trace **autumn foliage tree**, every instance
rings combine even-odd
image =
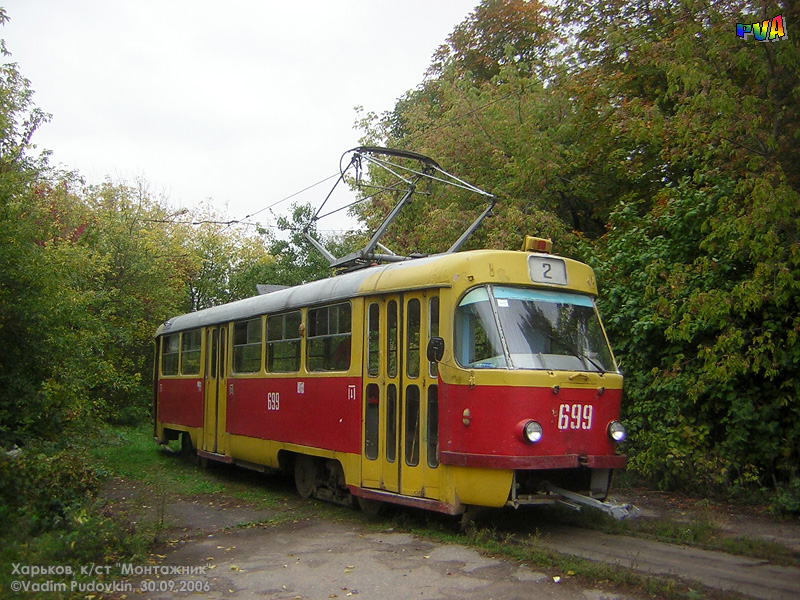
[[[366,141],[423,152],[500,198],[494,219],[478,235],[481,244],[516,247],[522,233],[553,235],[561,252],[592,262],[599,272],[603,296],[601,303],[610,337],[627,379],[625,412],[632,431],[627,449],[632,469],[668,487],[710,491],[750,490],[758,486],[785,486],[798,481],[800,409],[800,195],[800,160],[800,43],[796,36],[765,44],[736,37],[736,24],[769,20],[781,13],[785,23],[800,23],[795,3],[675,0],[654,3],[643,0],[566,0],[555,7],[532,1],[484,0],[437,51],[426,79],[397,102],[393,112],[361,116]],[[458,227],[460,205],[451,201],[404,224],[405,236],[416,235],[421,244],[432,228],[418,226],[431,218]]]
[[[613,23],[585,21],[579,48],[597,81],[615,81],[616,103],[606,103],[609,123],[628,147],[627,170],[652,177],[651,194],[626,198],[617,206],[598,248],[607,285],[610,330],[629,363],[628,413],[636,429],[634,467],[671,485],[706,490],[769,485],[796,477],[800,384],[795,373],[800,355],[800,187],[798,183],[799,51],[796,39],[772,44],[749,44],[735,35],[735,24],[782,15],[790,20],[799,17],[789,4],[671,2],[647,13],[644,4],[617,3]],[[575,3],[573,15],[596,15],[600,3]],[[613,48],[600,39],[606,35],[621,42]]]
[[[69,438],[63,435],[72,426],[83,427],[92,422],[112,421],[135,422],[148,418],[152,401],[153,334],[160,323],[173,316],[191,310],[190,293],[202,278],[207,302],[222,302],[254,294],[259,268],[271,260],[260,240],[231,229],[221,242],[205,229],[197,227],[169,208],[167,200],[152,193],[144,182],[108,182],[87,186],[77,174],[57,171],[49,166],[46,152],[38,152],[32,142],[36,129],[49,118],[33,103],[33,91],[14,63],[4,62],[0,70],[0,312],[0,447],[36,438]],[[210,237],[219,242],[213,252],[200,242]],[[211,276],[212,263],[226,274],[219,280]],[[0,8],[0,24],[7,18]],[[5,60],[10,56],[0,44]]]

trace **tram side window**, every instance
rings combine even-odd
[[[432,296],[429,301],[429,335],[428,339],[439,336],[439,296]],[[438,375],[438,363],[430,361],[429,364],[429,373],[431,377],[436,378]]]
[[[308,316],[307,364],[309,371],[343,371],[349,369],[351,356],[351,308],[349,302],[315,309],[309,309]]]
[[[387,387],[386,429],[386,460],[391,463],[395,462],[397,454],[397,417],[397,388],[394,383],[390,383]]]
[[[420,301],[415,298],[409,301],[407,307],[406,350],[407,370],[408,377],[415,378],[420,375]]]
[[[262,338],[262,322],[261,318],[238,322],[234,324],[233,361],[233,370],[237,373],[253,373],[261,370],[262,348],[261,342]]]
[[[395,300],[391,300],[387,305],[387,375],[391,378],[397,377],[398,353],[398,305]]]
[[[432,468],[436,468],[439,463],[438,453],[439,447],[439,432],[438,385],[433,385],[428,388],[428,405],[427,409],[428,415],[428,427],[427,436],[428,440],[427,455],[428,465]]]
[[[202,334],[200,330],[182,332],[180,371],[182,375],[199,375],[201,363],[201,344]]]
[[[379,373],[379,360],[380,354],[379,350],[380,318],[380,307],[376,302],[369,305],[368,320],[368,356],[367,360],[368,370],[368,375],[375,378]]]
[[[507,368],[504,352],[492,310],[488,293],[485,288],[476,288],[469,292],[462,300],[456,310],[455,319],[454,346],[456,360],[460,365],[475,368]]]
[[[365,446],[364,450],[366,458],[370,460],[378,459],[379,443],[380,410],[379,397],[379,388],[377,383],[372,383],[367,386],[366,392],[367,400],[365,415]]]
[[[419,464],[420,445],[420,396],[419,387],[415,385],[408,385],[406,389],[405,430],[405,461],[408,466],[415,466]]]
[[[162,338],[162,362],[161,367],[163,376],[170,376],[177,375],[178,371],[180,344],[180,334],[172,334]]]
[[[284,314],[271,316],[267,320],[267,359],[266,368],[267,372],[299,372],[301,355],[301,344],[300,335],[301,315],[299,311]]]

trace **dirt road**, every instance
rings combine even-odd
[[[389,520],[380,532],[367,521],[310,517],[306,509],[294,519],[292,506],[301,506],[293,497],[280,509],[264,510],[213,496],[191,501],[177,499],[163,508],[167,530],[164,547],[155,558],[162,575],[148,584],[147,593],[135,596],[155,599],[190,597],[294,600],[359,597],[385,600],[413,598],[460,599],[539,599],[634,600],[635,596],[579,586],[568,573],[544,572],[519,562],[485,557],[474,549],[455,544],[440,544],[391,530]],[[566,527],[557,523],[537,526],[537,544],[563,552],[644,572],[676,577],[724,592],[731,591],[762,600],[779,600],[800,598],[800,568],[771,565],[761,560]],[[752,520],[738,528],[752,527],[791,546],[800,543],[800,528],[796,523],[776,524],[772,530]]]
[[[184,544],[166,556],[163,564],[181,566],[208,565],[204,578],[188,577],[184,579],[208,582],[206,598],[229,598],[319,599],[355,597],[386,600],[427,599],[524,599],[535,598],[563,600],[581,598],[596,600],[621,600],[622,596],[555,583],[552,577],[525,566],[483,556],[473,549],[457,545],[443,545],[420,540],[409,534],[390,532],[374,533],[358,525],[337,523],[312,519],[265,528],[230,530]],[[193,594],[168,592],[149,595],[153,598],[187,597]]]

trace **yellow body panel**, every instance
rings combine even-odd
[[[345,474],[346,485],[360,485],[360,455],[326,450],[238,435],[229,435],[228,442],[229,452],[235,459],[276,469],[280,468],[279,453],[282,451],[337,460],[341,463]]]
[[[434,287],[439,288],[443,287],[452,288],[454,294],[460,296],[468,289],[479,284],[512,284],[531,285],[528,258],[530,253],[513,251],[480,250],[467,253],[456,253],[434,257],[436,260],[402,263],[404,268],[382,270],[364,280],[360,285],[359,292],[365,295]],[[588,265],[567,258],[537,253],[539,257],[548,257],[565,263],[568,286],[553,284],[536,284],[540,288],[572,291],[597,296],[597,288],[594,272]]]
[[[451,466],[446,469],[446,478],[450,483],[449,488],[454,494],[455,504],[491,507],[501,507],[505,505],[508,499],[513,477],[513,471]]]

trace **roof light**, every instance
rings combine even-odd
[[[541,238],[530,236],[525,236],[522,249],[524,251],[534,252],[551,253],[552,251],[552,240],[550,239]]]

